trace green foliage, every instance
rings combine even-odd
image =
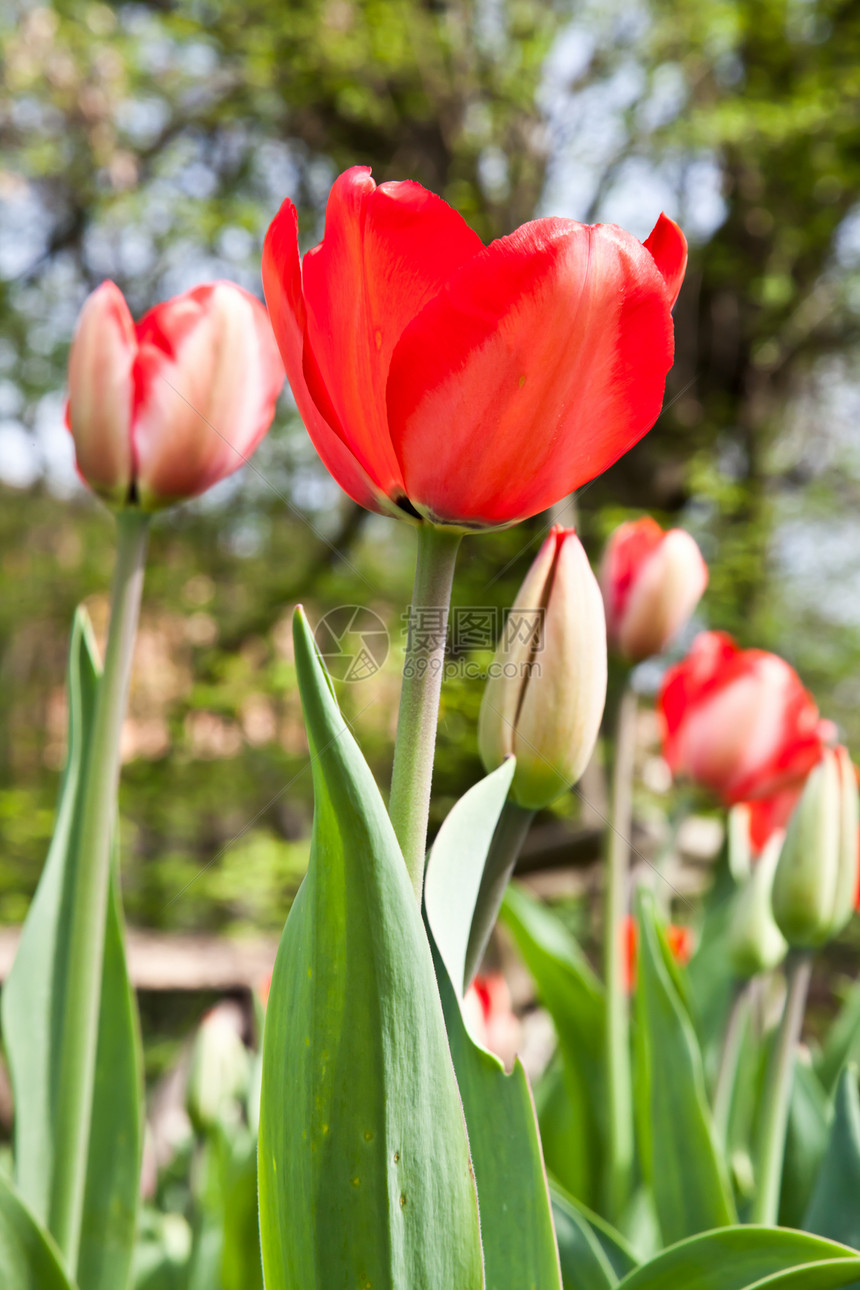
[[[285,1289],[330,1286],[357,1279],[390,1290],[404,1282],[444,1290],[453,1284],[475,1290],[483,1285],[477,1202],[461,1105],[450,1059],[430,950],[400,851],[379,793],[337,706],[304,616],[298,611],[294,635],[297,670],[310,738],[315,797],[314,832],[308,874],[287,921],[275,966],[264,1035],[260,1139],[260,1221],[266,1282]]]
[[[87,615],[79,610],[74,621],[68,671],[69,715],[68,756],[58,810],[56,831],[11,974],[2,992],[3,1036],[15,1091],[15,1177],[21,1195],[42,1223],[49,1223],[55,1163],[54,1127],[58,1079],[65,1036],[64,994],[69,973],[69,934],[65,913],[81,859],[78,834],[84,774],[99,673]],[[96,1067],[81,1237],[76,1276],[80,1290],[118,1290],[127,1284],[135,1235],[142,1142],[143,1093],[137,1011],[126,968],[121,906],[114,876],[108,905]]]
[[[860,1097],[858,1091],[856,1066],[850,1065],[843,1070],[836,1094],[835,1112],[827,1147],[814,1190],[803,1220],[803,1228],[860,1250],[860,1217],[856,1199],[860,1191]]]
[[[635,1270],[620,1283],[624,1290],[674,1290],[677,1286],[695,1285],[696,1290],[745,1290],[754,1286],[774,1290],[820,1290],[850,1285],[860,1269],[860,1260],[844,1247],[803,1233],[761,1227],[736,1227],[729,1229],[705,1233],[674,1245],[650,1262]]]
[[[472,1039],[462,1015],[460,1002],[465,989],[464,967],[473,921],[484,916],[478,905],[480,884],[494,832],[505,803],[516,766],[512,757],[468,791],[454,807],[439,831],[427,864],[424,900],[426,921],[432,935],[437,975],[449,1042],[464,1112],[477,1190],[487,1290],[522,1290],[526,1287],[561,1290],[561,1274],[537,1122],[528,1079],[519,1059],[509,1075],[499,1060]]]
[[[0,1283],[16,1290],[75,1290],[62,1269],[58,1254],[51,1240],[6,1181],[0,1176]]]
[[[718,1147],[706,1096],[701,1056],[686,1005],[674,980],[677,969],[654,919],[653,900],[640,895],[636,917],[640,931],[639,978],[636,994],[636,1061],[634,1078],[638,1136],[643,1174],[652,1192],[665,1244],[736,1221],[725,1165]]]

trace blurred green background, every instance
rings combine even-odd
[[[213,277],[229,277],[257,292],[264,231],[285,195],[299,204],[305,245],[320,239],[326,193],[339,169],[366,162],[377,179],[415,178],[444,195],[487,240],[540,213],[621,223],[644,239],[663,208],[688,232],[691,262],[676,314],[677,358],[659,425],[637,448],[559,513],[578,525],[593,555],[618,520],[645,510],[692,529],[713,571],[697,624],[721,627],[788,657],[857,749],[858,718],[860,397],[855,349],[860,312],[860,8],[849,0],[633,0],[551,4],[537,0],[192,0],[38,6],[7,0],[0,18],[0,924],[21,921],[46,852],[63,752],[65,652],[73,607],[84,598],[101,631],[113,558],[113,520],[78,484],[62,416],[67,348],[83,297],[106,276],[118,281],[136,315],[158,300]],[[163,929],[278,932],[304,864],[312,803],[290,651],[289,610],[303,599],[314,622],[336,605],[370,605],[389,625],[393,649],[376,676],[339,689],[381,783],[387,783],[415,535],[406,527],[357,511],[324,473],[285,392],[274,428],[249,469],[155,523],[126,739],[122,802],[125,903],[131,923]],[[518,529],[465,542],[455,598],[460,605],[507,606],[548,524],[544,516]],[[435,816],[480,773],[474,734],[481,682],[455,677],[445,686]],[[571,797],[558,813],[579,817],[583,800]]]

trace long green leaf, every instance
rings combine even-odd
[[[774,1290],[824,1290],[830,1287],[848,1286],[860,1267],[860,1260],[846,1257],[851,1253],[844,1246],[804,1233],[783,1229],[747,1226],[722,1229],[702,1234],[674,1245],[629,1275],[620,1283],[619,1290],[745,1290],[766,1285]]]
[[[638,902],[640,949],[636,998],[637,1028],[635,1082],[637,1091],[638,1135],[643,1171],[652,1192],[664,1241],[670,1243],[699,1232],[736,1222],[725,1165],[718,1150],[706,1096],[701,1057],[692,1024],[667,966],[670,959],[655,922],[653,897],[643,891]]]
[[[600,1195],[605,1127],[605,1085],[603,1065],[603,1034],[605,1022],[604,990],[572,936],[554,914],[513,884],[505,895],[501,917],[512,934],[525,963],[535,981],[538,996],[551,1015],[555,1028],[563,1063],[565,1092],[570,1114],[564,1116],[565,1159],[552,1155],[552,1167],[571,1194],[593,1205]]]
[[[21,1200],[0,1175],[0,1285],[6,1290],[75,1290],[63,1270],[53,1243]]]
[[[483,1280],[477,1201],[462,1110],[449,1051],[430,948],[396,838],[372,776],[339,711],[304,616],[298,610],[294,622],[296,666],[311,748],[315,801],[310,867],[285,926],[274,970],[264,1034],[259,1161],[260,1213],[265,1282],[268,1290],[402,1290],[480,1290]]]
[[[467,946],[483,870],[496,823],[506,799],[514,769],[512,758],[468,791],[449,814],[437,836],[429,859],[425,888],[425,913],[437,953],[437,970],[449,1041],[466,1118],[478,1192],[487,1290],[561,1290],[561,1274],[537,1123],[527,1076],[519,1060],[508,1075],[499,1060],[474,1041],[465,1024],[460,1007]]]
[[[78,868],[77,825],[88,742],[99,676],[94,643],[85,610],[78,609],[73,625],[68,672],[68,755],[60,795],[55,831],[45,866],[26,921],[16,959],[2,994],[3,1033],[15,1094],[15,1172],[17,1189],[43,1224],[47,1218],[54,1162],[53,1124],[60,1059],[69,950],[66,911]],[[136,1005],[127,972],[119,891],[114,871],[108,905],[93,1114],[90,1135],[84,1209],[77,1277],[81,1290],[121,1290],[128,1283],[134,1240],[139,1188],[143,1097],[142,1065]]]
[[[589,1223],[568,1197],[554,1187],[552,1191],[553,1216],[557,1235],[564,1290],[609,1290],[618,1284],[618,1278],[606,1253]]]
[[[832,1129],[813,1194],[803,1222],[804,1229],[860,1250],[860,1103],[856,1067],[850,1065],[844,1069],[838,1085]]]

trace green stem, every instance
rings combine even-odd
[[[606,1063],[608,1094],[609,1157],[606,1182],[608,1215],[617,1224],[631,1194],[634,1144],[629,1026],[628,984],[626,978],[626,945],[623,933],[624,920],[629,911],[629,864],[637,706],[637,695],[628,685],[624,690],[619,704],[613,778],[612,816],[605,877],[604,966],[606,993]]]
[[[83,784],[78,853],[80,859],[71,894],[69,913],[69,974],[66,986],[55,1127],[55,1164],[48,1223],[73,1277],[76,1273],[81,1231],[89,1138],[92,1114],[112,840],[119,773],[119,751],[143,581],[149,516],[130,508],[117,516],[118,544],[112,592],[110,625]]]
[[[787,994],[781,1023],[769,1064],[762,1105],[764,1118],[758,1156],[757,1183],[751,1222],[770,1225],[777,1223],[796,1046],[800,1036],[811,974],[812,958],[810,951],[792,951],[787,964]]]
[[[535,814],[533,810],[521,807],[509,799],[505,805],[494,832],[477,897],[466,955],[464,989],[468,988],[480,965],[512,873]]]
[[[731,1108],[743,1038],[750,1009],[752,979],[738,982],[735,990],[726,1027],[715,1088],[713,1106],[714,1125],[722,1143],[727,1143]]]
[[[418,551],[395,746],[389,811],[419,903],[423,886],[430,795],[449,608],[456,558],[462,534],[424,523],[418,530]]]

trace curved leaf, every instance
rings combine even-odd
[[[843,1246],[805,1233],[784,1229],[749,1226],[741,1226],[704,1233],[676,1244],[633,1272],[620,1283],[619,1290],[679,1290],[683,1287],[698,1290],[750,1290],[754,1286],[765,1285],[783,1288],[782,1280],[770,1281],[789,1273],[784,1289],[796,1286],[797,1290],[816,1290],[849,1285],[860,1267],[860,1259],[845,1259],[850,1252]],[[801,1277],[792,1280],[798,1271],[810,1275],[808,1283]]]
[[[439,831],[429,858],[425,886],[425,914],[437,953],[437,972],[450,1046],[466,1118],[477,1188],[488,1290],[522,1290],[533,1285],[541,1290],[561,1290],[561,1274],[538,1129],[527,1075],[519,1060],[508,1075],[498,1059],[472,1040],[459,1007],[465,979],[465,959],[481,878],[497,821],[506,800],[515,765],[513,757],[468,791],[454,806]]]
[[[430,948],[396,838],[372,775],[339,712],[303,614],[298,610],[294,622],[296,665],[311,747],[315,806],[310,868],[285,925],[274,969],[264,1033],[259,1162],[260,1214],[264,1270],[267,1290],[330,1290],[345,1285],[385,1290],[415,1285],[427,1290],[480,1290],[483,1278],[476,1195],[461,1105],[449,1052]]]
[[[87,612],[78,608],[73,624],[68,670],[68,750],[53,839],[41,878],[27,917],[16,958],[2,994],[3,1033],[15,1095],[15,1174],[18,1191],[42,1223],[47,1221],[54,1164],[53,1128],[57,1073],[60,1069],[65,993],[69,954],[67,908],[78,867],[77,823],[88,743],[100,673]],[[136,1224],[142,1142],[143,1077],[137,1010],[127,971],[119,890],[114,866],[107,913],[94,1098],[77,1279],[82,1290],[120,1290],[128,1283]]]
[[[553,1216],[557,1235],[564,1290],[608,1290],[617,1285],[618,1279],[606,1254],[589,1224],[572,1203],[557,1190],[552,1191]]]
[[[643,1172],[651,1188],[664,1241],[670,1242],[736,1221],[725,1165],[719,1152],[706,1096],[701,1057],[695,1033],[668,966],[671,956],[663,943],[654,916],[653,897],[641,891],[638,906],[640,945],[636,999],[637,1028],[635,1078],[639,1141]]]
[[[553,1210],[557,1223],[559,1211],[573,1211],[580,1226],[588,1232],[604,1255],[613,1279],[613,1284],[630,1273],[639,1265],[639,1261],[625,1237],[608,1222],[566,1192],[552,1179],[550,1186]],[[562,1237],[559,1231],[559,1246],[561,1251]],[[566,1269],[563,1262],[563,1273],[571,1275]]]
[[[54,1244],[6,1181],[0,1175],[0,1285],[9,1290],[75,1290],[63,1270]]]

